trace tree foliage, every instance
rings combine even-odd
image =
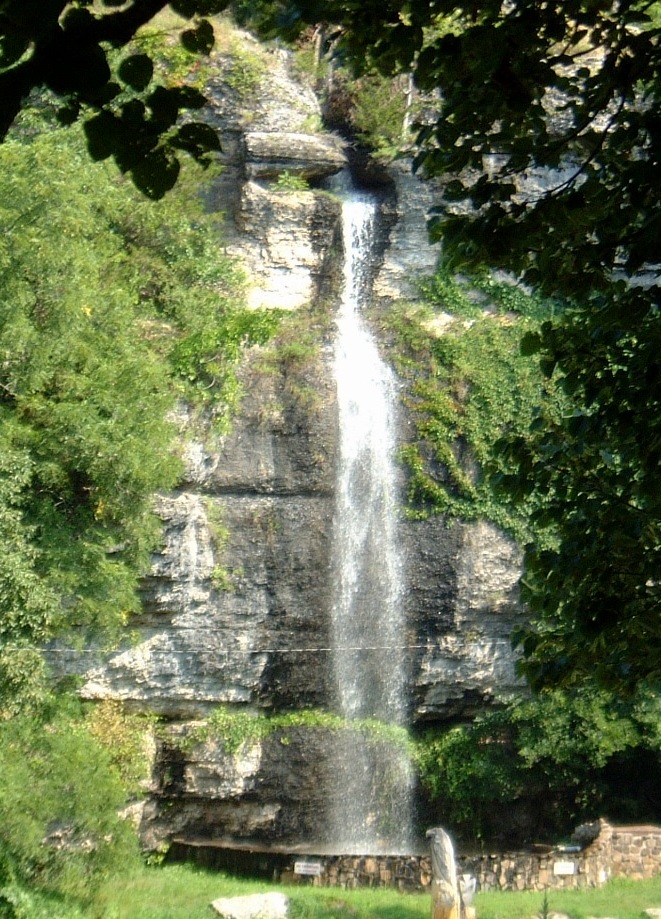
[[[169,85],[158,78],[152,55],[129,47],[137,31],[167,8],[176,18],[181,47],[193,54],[209,55],[214,43],[214,28],[209,18],[227,8],[228,0],[132,0],[126,4],[110,0],[55,0],[24,2],[20,0],[4,0],[0,8],[0,139],[4,137],[33,91],[50,91],[59,101],[59,117],[64,124],[82,118],[85,123],[89,152],[97,161],[112,157],[120,169],[131,176],[137,187],[149,197],[159,198],[175,184],[180,171],[180,153],[185,152],[204,165],[221,146],[215,131],[202,121],[192,119],[189,113],[200,110],[205,100],[199,89],[187,84]]]
[[[73,913],[76,903],[91,899],[95,888],[108,873],[126,869],[137,856],[137,844],[131,825],[117,814],[126,801],[126,789],[107,752],[97,743],[80,718],[60,706],[58,711],[47,711],[0,722],[0,768],[3,779],[0,785],[0,916],[32,916],[32,911],[19,909],[28,889],[69,896]]]
[[[626,703],[613,694],[588,687],[575,691],[555,690],[531,699],[518,699],[477,719],[473,724],[427,733],[419,740],[417,757],[423,785],[448,824],[466,840],[500,841],[509,844],[568,835],[579,821],[593,819],[596,812],[616,822],[645,820],[661,812],[661,799],[657,793],[661,756],[658,732],[659,696],[643,690]]]
[[[0,343],[2,366],[0,418],[3,447],[3,535],[12,564],[2,569],[2,633],[4,653],[15,660],[21,646],[43,641],[64,625],[120,622],[135,605],[135,580],[155,535],[149,507],[151,491],[172,482],[175,471],[165,410],[171,404],[166,370],[135,330],[137,298],[135,288],[120,283],[122,246],[102,216],[105,203],[88,193],[96,176],[75,147],[44,136],[27,145],[9,140],[0,148],[2,193],[1,220]]]
[[[34,647],[69,629],[117,631],[138,606],[137,585],[160,529],[151,509],[153,492],[172,486],[181,467],[175,452],[175,430],[167,418],[178,397],[206,407],[224,423],[239,392],[233,370],[244,344],[267,338],[274,320],[243,309],[243,280],[235,265],[222,253],[216,228],[182,183],[176,194],[158,203],[147,202],[113,171],[89,162],[78,130],[62,129],[6,141],[0,148],[0,433],[0,541],[5,562],[0,573],[0,708],[27,703],[30,692],[36,692],[42,668]]]
[[[169,416],[181,400],[224,425],[239,394],[234,369],[244,346],[267,339],[278,319],[245,309],[243,275],[223,251],[217,219],[204,214],[199,199],[199,170],[159,203],[146,200],[112,166],[90,162],[80,128],[43,128],[43,112],[29,112],[0,150],[0,548],[3,556],[0,588],[0,916],[27,917],[42,915],[42,895],[73,896],[68,916],[76,914],[75,902],[91,895],[95,883],[130,860],[136,849],[132,828],[117,818],[117,808],[138,791],[144,776],[144,722],[116,707],[106,706],[87,716],[52,691],[41,652],[56,637],[85,643],[93,634],[111,642],[139,606],[138,586],[161,530],[152,510],[153,492],[172,487],[181,471],[177,431]],[[59,907],[43,900],[43,915],[60,915]]]

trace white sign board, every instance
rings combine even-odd
[[[560,861],[554,863],[553,872],[555,876],[565,876],[574,875],[576,872],[576,866],[574,862],[566,861],[564,862]]]
[[[294,873],[296,874],[310,876],[321,876],[323,868],[322,863],[317,861],[296,861],[294,864]]]

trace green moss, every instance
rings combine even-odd
[[[224,73],[224,80],[239,96],[244,101],[248,101],[257,89],[261,81],[267,73],[267,65],[260,54],[248,48],[238,40],[231,43],[229,54],[229,65]]]
[[[149,55],[155,66],[155,76],[167,85],[176,85],[184,82],[202,90],[211,72],[210,62],[202,56],[186,49],[178,39],[175,27],[165,19],[155,20],[156,24],[144,28],[138,32],[132,44],[133,51]]]
[[[232,755],[238,752],[244,744],[249,746],[272,736],[278,736],[281,743],[289,744],[291,730],[300,728],[330,732],[351,732],[359,735],[369,743],[376,745],[384,744],[393,749],[398,749],[408,752],[412,750],[407,731],[399,726],[372,719],[347,720],[338,715],[324,711],[311,709],[265,715],[239,711],[232,711],[220,706],[207,720],[204,725],[189,734],[183,744],[186,748],[209,741],[220,743],[228,754]]]
[[[311,413],[320,407],[322,397],[318,385],[319,371],[323,343],[328,334],[332,317],[325,304],[315,304],[315,311],[303,309],[281,313],[277,330],[261,353],[256,369],[260,375],[280,377],[281,405],[271,405],[271,414],[275,414],[293,407],[305,413]]]

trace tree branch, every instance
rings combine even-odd
[[[5,137],[30,92],[40,86],[48,85],[55,66],[71,59],[72,49],[81,52],[94,49],[103,41],[118,47],[128,44],[139,28],[147,23],[168,4],[168,0],[135,0],[128,8],[102,16],[77,17],[68,24],[65,17],[64,26],[57,21],[47,31],[41,31],[45,23],[41,22],[31,37],[33,46],[32,55],[0,74],[0,141]]]

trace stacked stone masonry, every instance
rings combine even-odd
[[[471,874],[477,878],[479,890],[540,890],[566,888],[597,887],[616,877],[636,879],[650,878],[661,873],[661,827],[651,826],[629,827],[613,827],[603,820],[577,828],[571,845],[526,852],[473,855],[457,855],[457,874]],[[402,891],[427,890],[431,883],[431,858],[426,856],[319,857],[320,874],[315,877],[297,876],[292,869],[284,873],[288,881],[296,879],[319,886],[336,886],[346,888],[371,887],[393,887]]]

